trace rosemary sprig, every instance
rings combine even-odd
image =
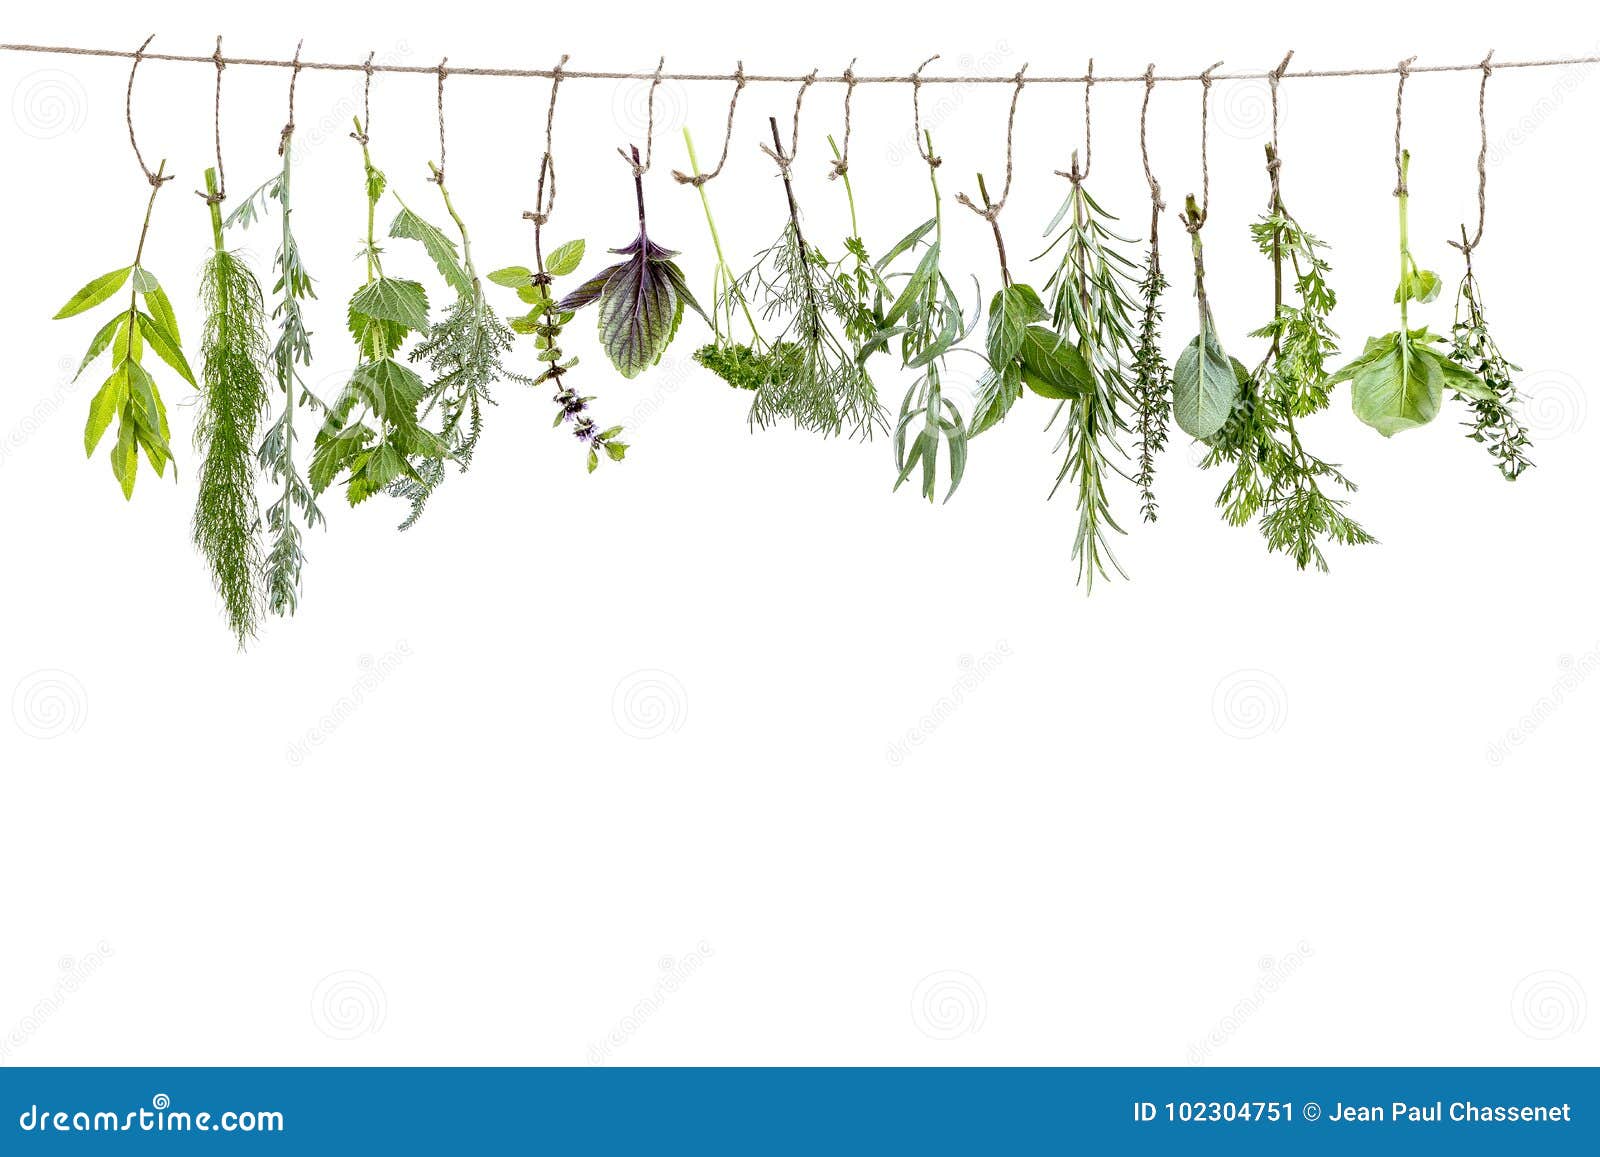
[[[194,439],[201,461],[192,530],[193,542],[206,558],[232,630],[241,649],[257,630],[262,603],[262,571],[254,452],[259,421],[269,406],[266,366],[268,352],[263,295],[258,281],[240,256],[227,250],[219,203],[210,200],[208,206],[215,247],[201,274],[201,303],[203,316],[201,398]],[[217,171],[208,168],[204,174],[208,194],[217,194]]]
[[[295,462],[298,436],[295,424],[296,411],[303,408],[313,415],[325,406],[301,380],[300,369],[311,364],[312,349],[302,310],[302,302],[316,298],[313,281],[303,264],[291,224],[292,133],[286,132],[281,143],[282,165],[280,172],[252,193],[225,221],[224,227],[247,227],[264,217],[268,200],[278,202],[281,230],[274,265],[277,272],[271,318],[279,323],[279,332],[269,354],[281,408],[257,447],[257,462],[269,482],[278,488],[276,497],[266,508],[264,525],[272,540],[264,559],[267,606],[276,616],[292,615],[297,608],[305,560],[301,524],[307,529],[326,522],[312,489]]]

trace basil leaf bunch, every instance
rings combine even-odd
[[[564,297],[557,305],[562,312],[573,312],[598,303],[598,329],[602,345],[613,366],[626,378],[634,377],[658,363],[676,334],[686,306],[694,310],[710,326],[711,321],[692,294],[678,265],[672,259],[679,254],[654,243],[648,235],[637,149],[633,149],[639,233],[627,246],[610,251],[625,259],[606,268]]]
[[[54,316],[57,320],[79,315],[109,300],[125,286],[131,287],[127,306],[105,323],[92,339],[73,380],[106,351],[111,353],[112,371],[91,401],[84,437],[86,456],[91,456],[114,419],[119,429],[110,456],[112,470],[126,499],[131,499],[135,484],[140,450],[159,477],[172,457],[167,411],[152,375],[144,366],[146,346],[191,386],[198,384],[183,354],[176,316],[158,280],[142,263],[155,197],[161,186],[165,164],[163,160],[153,183],[133,263],[95,278],[78,290]]]
[[[1444,338],[1423,327],[1409,328],[1408,303],[1429,304],[1439,296],[1441,281],[1436,273],[1420,268],[1409,248],[1407,175],[1409,171],[1410,150],[1402,152],[1399,203],[1400,279],[1393,299],[1400,307],[1400,327],[1397,331],[1368,340],[1361,355],[1332,376],[1329,383],[1352,382],[1353,408],[1358,418],[1387,437],[1432,421],[1439,411],[1445,387],[1471,398],[1493,402],[1498,395],[1469,369],[1454,360]]]

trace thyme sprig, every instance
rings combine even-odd
[[[1455,395],[1471,409],[1471,420],[1465,423],[1471,439],[1485,446],[1506,481],[1514,481],[1533,464],[1528,457],[1529,435],[1514,411],[1519,401],[1514,375],[1520,368],[1506,358],[1491,335],[1485,315],[1482,293],[1472,266],[1471,247],[1464,247],[1466,270],[1457,292],[1456,317],[1452,330],[1451,357],[1474,374],[1485,389],[1475,396],[1456,389]]]

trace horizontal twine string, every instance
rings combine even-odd
[[[806,81],[818,84],[1016,84],[1016,75],[945,75],[941,76],[841,74],[835,75],[743,73],[745,83],[797,84]],[[1279,80],[1398,76],[1401,70],[1395,65],[1365,68],[1302,69],[1277,74],[1275,70],[1212,73],[1209,79],[1216,82],[1270,79],[1277,75]],[[561,69],[562,80],[633,80],[690,82],[735,82],[740,74]],[[369,68],[361,62],[300,61],[244,57],[222,57],[221,64],[229,66],[360,72]],[[0,51],[129,59],[136,54],[131,50],[0,43]],[[550,68],[450,67],[451,77],[554,78],[555,72]],[[1142,72],[1128,75],[1093,74],[1092,83],[1198,83],[1206,79],[1205,73],[1150,74]],[[1495,71],[1600,64],[1600,55],[1495,61]],[[1407,71],[1412,76],[1429,73],[1481,72],[1482,59],[1468,64],[1412,64]],[[438,65],[371,64],[370,72],[437,76]],[[217,56],[145,52],[142,60],[217,65]],[[1087,74],[1059,75],[1030,74],[1023,84],[1082,84],[1092,80]]]

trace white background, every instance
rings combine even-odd
[[[92,383],[66,381],[98,321],[46,319],[86,279],[128,261],[146,194],[122,122],[127,61],[0,54],[6,235],[0,522],[5,528],[0,725],[0,1060],[9,1064],[104,1063],[1596,1063],[1585,993],[1600,991],[1600,939],[1593,916],[1597,648],[1593,351],[1596,72],[1577,68],[1498,72],[1489,89],[1493,162],[1481,272],[1499,341],[1524,368],[1538,468],[1510,487],[1462,433],[1457,402],[1432,426],[1385,442],[1338,403],[1307,435],[1362,484],[1352,508],[1383,545],[1334,553],[1332,576],[1302,574],[1211,508],[1222,478],[1201,472],[1181,435],[1161,462],[1161,523],[1139,526],[1132,487],[1115,488],[1131,582],[1074,588],[1071,502],[1044,499],[1058,466],[1037,398],[975,444],[966,482],[948,507],[893,493],[890,448],[745,429],[744,400],[688,361],[704,330],[691,319],[661,368],[631,383],[608,372],[586,319],[571,329],[600,418],[629,426],[630,457],[589,477],[543,392],[505,388],[471,474],[450,480],[412,532],[386,498],[352,512],[330,494],[331,529],[311,535],[302,612],[236,654],[189,536],[193,409],[168,376],[180,481],[142,474],[131,505],[80,437]],[[1566,4],[1412,6],[1153,5],[1045,11],[1037,5],[642,5],[507,7],[396,2],[381,7],[287,2],[256,9],[195,4],[38,6],[8,13],[5,40],[157,48],[286,58],[303,34],[306,58],[543,67],[570,51],[573,67],[757,71],[906,72],[937,50],[931,71],[1078,73],[1093,52],[1099,74],[1273,67],[1290,46],[1304,68],[1594,53],[1595,37]],[[1394,326],[1393,78],[1283,82],[1284,196],[1304,224],[1330,241],[1347,350]],[[300,78],[296,225],[319,291],[312,381],[329,393],[352,363],[342,319],[363,220],[359,151],[346,135],[360,76],[308,71]],[[450,181],[484,266],[526,262],[547,82],[458,78],[448,83]],[[172,287],[194,356],[193,282],[211,238],[195,188],[211,156],[211,69],[150,62],[134,92],[141,145],[181,174],[158,199],[146,263]],[[1264,84],[1217,83],[1208,254],[1219,321],[1246,362],[1271,286],[1245,229],[1266,201]],[[632,187],[614,147],[641,138],[645,85],[576,79],[562,89],[555,151],[563,180],[550,237],[588,237],[592,258],[633,236]],[[1476,74],[1415,75],[1407,91],[1415,250],[1454,287],[1460,256],[1444,244],[1474,212]],[[1002,171],[1006,86],[926,89],[946,199],[948,266],[994,284],[991,238],[952,195]],[[868,243],[880,251],[927,214],[927,175],[911,151],[908,89],[859,88],[851,162]],[[697,197],[672,182],[686,119],[714,161],[730,85],[669,83],[658,92],[651,228],[707,290],[710,250]],[[1021,97],[1015,189],[1002,219],[1018,267],[1035,251],[1081,137],[1081,87],[1040,85]],[[748,89],[725,175],[709,187],[730,258],[741,263],[781,228],[783,197],[759,144],[769,113],[788,125],[792,86]],[[373,88],[374,157],[410,204],[442,219],[424,164],[437,150],[430,76],[379,76]],[[288,74],[235,66],[224,77],[228,188],[238,197],[274,172]],[[1135,140],[1140,85],[1097,87],[1092,192],[1140,234],[1149,210]],[[796,183],[812,237],[835,251],[847,224],[823,136],[841,129],[840,87],[807,97]],[[1155,168],[1174,205],[1198,183],[1199,87],[1159,87],[1149,128]],[[1192,332],[1184,233],[1167,214],[1169,354]],[[419,251],[400,245],[390,270],[434,280]],[[238,239],[265,264],[272,226]],[[893,405],[904,387],[882,361],[878,377]],[[1449,327],[1449,289],[1425,320]]]

